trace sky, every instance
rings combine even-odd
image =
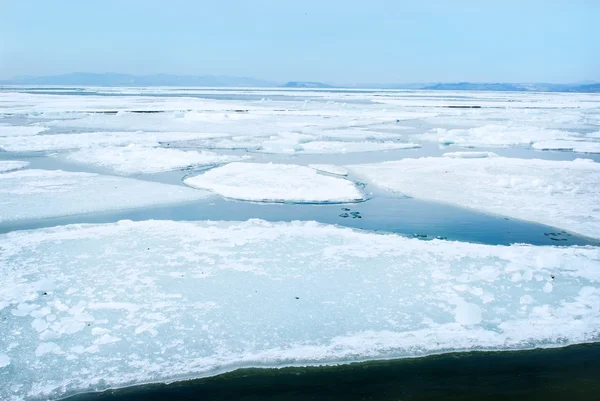
[[[0,0],[0,79],[30,75],[52,75],[73,72],[115,72],[141,75],[159,73],[182,75],[225,75],[251,77],[279,82],[294,80],[347,83],[475,82],[567,82],[600,81],[600,0],[422,0],[418,1],[350,0],[187,0]]]

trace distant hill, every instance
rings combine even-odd
[[[545,92],[600,92],[600,84],[596,83],[592,84],[563,84],[541,83],[479,83],[462,82],[458,83],[441,83],[425,86],[421,89],[432,90],[455,90],[459,91],[463,90],[480,91],[522,91]]]
[[[282,87],[293,88],[331,88],[334,86],[319,82],[314,82],[294,81],[290,81],[283,85],[282,86]]]
[[[570,84],[535,83],[476,83],[470,82],[448,83],[409,83],[405,84],[377,83],[346,85],[334,85],[320,82],[308,81],[291,81],[281,85],[275,82],[245,77],[201,75],[197,76],[158,74],[141,76],[117,73],[90,73],[77,72],[60,75],[48,76],[31,76],[19,77],[8,80],[0,80],[0,85],[100,86],[149,86],[228,87],[270,87],[303,88],[394,89],[410,89],[443,90],[500,91],[563,92],[600,93],[600,82],[582,82]]]
[[[161,74],[139,76],[127,74],[113,73],[85,73],[77,72],[61,75],[32,77],[34,76],[18,77],[10,80],[0,81],[0,85],[60,85],[103,86],[210,86],[273,87],[278,84],[268,81],[242,77],[220,76],[202,75],[204,76],[185,76]]]

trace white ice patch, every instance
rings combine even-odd
[[[133,144],[148,146],[159,146],[161,142],[180,141],[220,137],[224,136],[224,134],[179,132],[96,132],[76,134],[58,134],[48,135],[24,136],[5,138],[0,137],[0,148],[7,151],[43,151],[77,149],[104,146],[122,146]]]
[[[490,152],[450,152],[442,154],[444,157],[457,158],[481,158],[496,157],[497,155],[496,153]]]
[[[600,209],[597,204],[600,197],[600,164],[591,160],[557,161],[497,157],[480,159],[442,158],[407,159],[376,164],[349,166],[349,169],[378,185],[389,190],[418,198],[454,204],[486,212],[527,220],[560,228],[595,238],[600,238]]]
[[[539,150],[555,150],[572,151],[578,153],[600,153],[600,141],[591,142],[591,141],[560,140],[559,140],[552,140],[548,141],[543,141],[537,142],[532,145],[532,148]]]
[[[29,164],[29,162],[21,161],[1,161],[0,159],[0,173],[8,172],[21,169],[27,167]]]
[[[353,182],[344,179],[318,174],[314,169],[304,166],[289,164],[257,163],[233,163],[210,170],[200,175],[185,179],[184,183],[195,188],[206,189],[228,198],[251,201],[323,203],[332,202],[350,202],[362,200],[364,196]]]
[[[58,398],[79,392],[150,382],[205,376],[248,366],[277,367],[288,365],[329,364],[384,358],[400,358],[455,351],[525,349],[598,341],[600,334],[600,248],[592,247],[493,246],[436,240],[422,241],[390,234],[382,235],[308,222],[275,223],[253,220],[246,222],[215,222],[127,221],[104,225],[80,225],[14,232],[0,236],[0,303],[12,308],[28,301],[51,309],[48,329],[40,334],[31,324],[37,317],[4,313],[0,343],[3,365],[10,361],[10,374],[0,371],[0,398]],[[77,331],[72,331],[72,312],[90,314],[94,319]],[[55,281],[55,289],[46,295],[39,291],[37,283],[47,277]],[[547,286],[553,275],[551,292]]]
[[[244,157],[221,155],[206,151],[187,151],[165,148],[153,148],[131,145],[124,147],[91,148],[79,150],[68,155],[68,159],[78,162],[108,167],[121,174],[155,173],[179,169],[195,166],[215,165],[248,158],[249,156]]]
[[[419,144],[414,143],[394,142],[390,141],[382,142],[355,142],[333,141],[314,141],[298,145],[301,153],[306,153],[316,154],[339,153],[368,152],[373,151],[377,151],[397,149],[407,149],[420,148]]]
[[[10,365],[10,359],[6,354],[0,353],[0,369],[1,369],[9,365]]]
[[[42,170],[32,169],[0,174],[0,222],[5,221],[44,218],[112,210],[124,209],[180,202],[201,199],[210,196],[209,192],[190,189],[182,186],[171,185],[97,174],[68,172],[57,170]]]
[[[341,166],[334,165],[328,164],[311,164],[308,166],[318,171],[324,172],[330,174],[342,176],[347,176],[349,171],[345,168]]]
[[[426,133],[414,136],[412,138],[436,142],[446,145],[455,145],[469,147],[484,147],[529,146],[536,142],[554,139],[562,139],[576,137],[578,134],[566,131],[545,129],[522,126],[511,126],[490,124],[484,126],[466,129],[447,129],[437,128]]]
[[[37,126],[15,126],[0,124],[0,137],[28,136],[36,135],[48,129],[49,128]]]

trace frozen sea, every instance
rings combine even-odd
[[[79,399],[102,397],[94,392],[153,383],[188,383],[165,386],[143,386],[104,395],[121,399],[176,398],[228,399],[218,395],[227,387],[229,399],[286,398],[286,388],[295,388],[292,398],[366,399],[370,396],[442,398],[441,394],[475,398],[499,390],[508,370],[530,375],[532,381],[565,379],[563,391],[551,386],[548,395],[580,390],[591,372],[600,372],[596,344],[600,331],[600,97],[596,94],[202,88],[0,87],[0,400],[58,399],[78,394]],[[445,366],[456,362],[468,372],[483,364],[501,363],[502,369],[480,372],[486,385],[468,395],[464,376],[450,374]],[[344,375],[372,384],[322,392],[313,383],[341,380]],[[586,365],[586,371],[543,368],[561,359]],[[512,396],[531,396],[525,381]],[[423,379],[422,385],[400,379],[415,376]],[[440,382],[440,393],[423,390]],[[286,367],[293,370],[242,370]],[[587,385],[588,396],[600,389]]]

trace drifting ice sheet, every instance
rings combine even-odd
[[[376,164],[349,166],[349,169],[378,185],[390,190],[418,198],[455,204],[487,212],[536,222],[557,227],[595,238],[600,238],[600,210],[598,201],[600,197],[600,164],[590,160],[558,161],[496,157],[479,159],[442,158],[407,159]]]
[[[310,164],[309,167],[310,167],[318,171],[319,171],[335,175],[343,176],[347,176],[349,171],[345,168],[341,166],[334,165],[328,164]]]
[[[48,129],[48,128],[36,126],[16,126],[4,125],[0,124],[0,137],[26,136],[36,135]]]
[[[68,159],[78,162],[103,166],[111,168],[117,172],[122,174],[155,173],[195,166],[220,164],[242,159],[242,157],[221,155],[206,151],[186,151],[175,149],[142,147],[130,145],[126,147],[112,147],[83,149],[69,154]]]
[[[187,201],[210,197],[210,192],[194,190],[185,187],[96,174],[67,172],[59,170],[44,170],[31,169],[0,174],[0,222],[5,221],[44,218],[138,207]]]
[[[76,134],[64,134],[25,136],[5,138],[0,137],[0,148],[7,151],[44,151],[74,149],[104,146],[123,146],[131,144],[135,144],[147,146],[159,146],[159,142],[180,141],[219,137],[225,134],[196,133],[182,132],[139,132],[96,132]]]
[[[0,161],[0,173],[2,173],[17,170],[24,168],[29,165],[29,162],[19,161]]]
[[[362,200],[364,196],[351,181],[319,174],[312,168],[304,166],[289,164],[233,163],[213,169],[203,174],[185,179],[183,183],[196,188],[207,189],[228,198],[252,201],[314,203],[349,202]]]
[[[434,240],[428,241],[368,233],[308,222],[272,223],[253,220],[244,223],[155,221],[60,227],[1,235],[0,272],[0,312],[4,318],[0,349],[0,399],[55,398],[81,391],[209,375],[246,366],[280,367],[285,365],[336,363],[370,359],[406,357],[461,350],[551,347],[599,340],[600,330],[600,249],[591,247],[490,246]]]
[[[563,150],[576,152],[581,153],[600,153],[600,141],[593,142],[589,141],[560,140],[559,140],[553,140],[549,141],[543,141],[537,142],[532,145],[533,148],[539,150]]]
[[[499,147],[514,146],[529,146],[536,142],[557,139],[564,139],[578,137],[577,133],[565,131],[535,128],[524,126],[515,126],[495,125],[492,124],[479,127],[466,129],[448,129],[437,128],[426,133],[412,137],[448,145],[456,145],[470,147],[480,147],[495,146]]]
[[[389,141],[385,142],[355,142],[333,141],[315,141],[306,143],[300,145],[300,152],[305,153],[321,154],[330,153],[341,153],[364,152],[397,149],[406,149],[419,148],[420,145],[413,143],[393,142]]]
[[[449,152],[443,154],[444,157],[457,158],[482,158],[495,157],[498,155],[492,152]]]

